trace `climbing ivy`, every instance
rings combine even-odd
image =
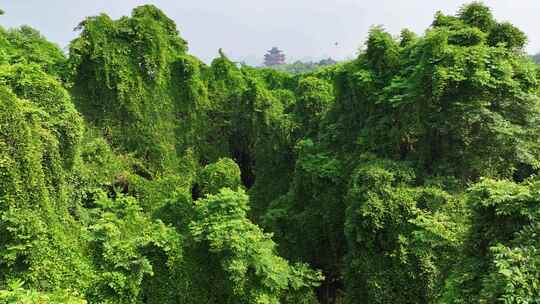
[[[512,24],[496,20],[488,7],[475,1],[449,16],[439,11],[423,36],[405,29],[396,38],[379,25],[372,28],[356,59],[301,74],[240,65],[230,60],[223,49],[209,65],[191,55],[174,22],[154,5],[137,6],[130,15],[114,20],[104,14],[84,19],[77,28],[78,37],[71,42],[68,56],[30,27],[0,30],[0,303],[494,303],[537,303],[539,291],[539,166],[540,70],[524,52],[527,36]]]

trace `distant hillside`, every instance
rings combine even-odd
[[[316,70],[322,67],[333,65],[338,62],[331,58],[327,58],[329,59],[324,59],[318,62],[307,62],[297,61],[293,63],[289,64],[285,64],[269,66],[270,68],[281,71],[285,71],[294,74],[302,74],[311,72]]]

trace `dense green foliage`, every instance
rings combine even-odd
[[[221,51],[209,66],[191,55],[174,22],[151,4],[135,8],[131,16],[113,20],[105,15],[87,18],[79,25],[80,35],[71,44],[67,56],[32,28],[0,29],[0,303],[263,303],[517,303],[540,303],[540,136],[540,70],[523,51],[527,37],[513,25],[496,21],[487,7],[476,2],[462,7],[455,16],[439,13],[422,37],[404,29],[399,37],[393,37],[381,27],[373,27],[362,51],[355,60],[316,69],[285,71],[238,66]]]

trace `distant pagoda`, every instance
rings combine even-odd
[[[264,55],[264,65],[267,66],[271,66],[285,64],[285,56],[282,51],[277,48],[278,47],[274,47],[270,50],[266,52],[268,53]]]

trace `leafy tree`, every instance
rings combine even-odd
[[[195,73],[196,68],[187,66],[189,61],[180,61],[187,49],[187,44],[178,34],[175,23],[154,6],[147,5],[134,9],[131,18],[124,18],[114,21],[105,15],[88,18],[79,25],[81,36],[72,42],[70,48],[70,63],[73,69],[73,92],[76,103],[84,116],[91,122],[104,130],[104,134],[112,140],[114,146],[120,147],[127,152],[133,152],[141,159],[151,164],[153,170],[163,170],[174,167],[177,160],[177,143],[175,132],[175,121],[182,111],[178,107],[187,104],[174,94],[178,88],[173,85],[173,77],[184,76],[176,81],[191,79],[190,73]],[[179,64],[173,75],[172,64]]]
[[[317,285],[321,278],[320,274],[300,264],[292,265],[275,253],[275,245],[268,234],[263,233],[259,228],[247,219],[248,204],[248,198],[242,191],[238,192],[225,188],[216,195],[211,195],[196,202],[196,219],[191,225],[191,232],[196,241],[205,244],[213,257],[221,261],[220,268],[213,271],[224,272],[225,281],[218,290],[222,295],[225,303],[279,303],[283,300],[290,302],[312,303],[313,299],[309,288]],[[209,273],[209,276],[223,277],[223,275]]]
[[[231,159],[224,158],[213,164],[208,165],[201,171],[200,178],[200,190],[202,195],[211,194],[217,194],[221,188],[226,187],[232,189],[237,190],[241,187],[240,174],[240,170],[237,164]]]
[[[423,187],[414,187],[415,177],[412,169],[403,163],[365,157],[365,161],[360,164],[353,174],[347,196],[347,216],[345,224],[345,231],[348,243],[346,280],[349,300],[353,302],[385,303],[398,302],[434,303],[442,295],[445,279],[454,264],[454,259],[460,248],[464,222],[459,219],[464,216],[464,207],[459,200],[435,185],[427,185]]]
[[[9,285],[9,290],[0,290],[0,303],[4,304],[15,303],[31,303],[64,304],[86,304],[87,302],[75,296],[68,294],[65,292],[58,292],[50,294],[34,291],[36,290],[26,290],[23,288],[24,282],[20,281],[12,281]]]
[[[83,288],[89,284],[88,257],[83,256],[84,246],[78,237],[80,229],[69,212],[71,203],[68,198],[66,178],[77,155],[77,146],[80,139],[82,126],[81,121],[66,92],[57,81],[34,66],[21,65],[0,67],[1,96],[0,127],[0,191],[0,274],[0,283],[17,279],[27,281],[30,287],[48,291],[64,288]]]
[[[139,301],[143,287],[142,282],[145,277],[154,275],[150,257],[144,254],[151,248],[162,251],[168,258],[166,263],[171,264],[177,263],[181,255],[181,246],[179,236],[174,230],[164,225],[159,221],[154,222],[146,215],[142,211],[136,200],[129,197],[119,197],[114,200],[109,199],[102,193],[98,193],[95,202],[97,208],[90,211],[90,216],[96,217],[89,226],[90,238],[90,250],[95,258],[100,270],[95,279],[94,285],[89,288],[87,298],[93,302],[118,303],[133,303]]]
[[[462,6],[457,15],[458,18],[468,25],[473,26],[478,28],[484,32],[488,32],[495,26],[495,21],[490,9],[481,2],[472,2],[472,3]]]
[[[281,250],[289,259],[304,261],[322,270],[326,278],[322,287],[326,300],[340,298],[342,258],[345,250],[344,229],[344,203],[340,194],[344,191],[342,177],[342,164],[336,159],[327,153],[318,151],[319,147],[310,140],[305,140],[298,143],[297,149],[299,155],[296,164],[292,183],[289,192],[271,202],[263,218],[263,223],[276,233],[276,237],[279,242]]]
[[[300,80],[296,92],[297,98],[293,112],[294,115],[304,136],[312,136],[317,134],[320,125],[333,100],[332,88],[330,84],[323,80],[313,77],[305,77]]]
[[[468,200],[472,210],[472,225],[468,234],[464,249],[465,256],[463,265],[460,269],[456,269],[456,275],[451,281],[454,288],[449,289],[448,302],[455,303],[482,301],[491,302],[501,300],[511,303],[529,303],[537,300],[539,279],[536,265],[538,265],[538,223],[540,219],[538,196],[538,180],[528,180],[522,184],[518,184],[508,181],[498,181],[485,179],[472,187],[468,195]]]
[[[62,79],[67,78],[67,70],[66,57],[60,48],[56,45],[48,41],[36,30],[28,26],[23,26],[19,28],[6,30],[0,27],[0,64],[37,64],[47,73]]]
[[[45,112],[49,121],[51,131],[57,137],[59,146],[59,153],[63,160],[64,167],[68,169],[72,167],[78,153],[77,149],[82,136],[82,119],[72,103],[69,95],[60,83],[53,77],[48,75],[42,71],[40,66],[36,65],[14,64],[16,65],[7,65],[0,68],[0,82],[12,88],[13,92],[20,98],[28,100]]]
[[[508,48],[521,50],[524,47],[527,41],[526,35],[521,31],[517,28],[508,22],[498,23],[493,28],[488,37],[488,43],[493,46],[497,46],[500,42]]]
[[[330,110],[330,122],[341,146],[353,148],[350,143],[357,143],[368,151],[394,158],[414,160],[425,173],[453,174],[461,178],[472,179],[482,175],[511,176],[522,164],[533,167],[537,166],[535,142],[531,141],[538,108],[535,93],[538,86],[534,68],[517,50],[487,45],[485,35],[477,28],[458,22],[449,25],[439,23],[422,38],[402,49],[378,28],[373,30],[365,55],[361,55],[356,62],[348,65],[341,72],[336,90],[336,107]],[[487,155],[476,149],[493,151]],[[502,158],[507,161],[501,162],[494,160]]]

